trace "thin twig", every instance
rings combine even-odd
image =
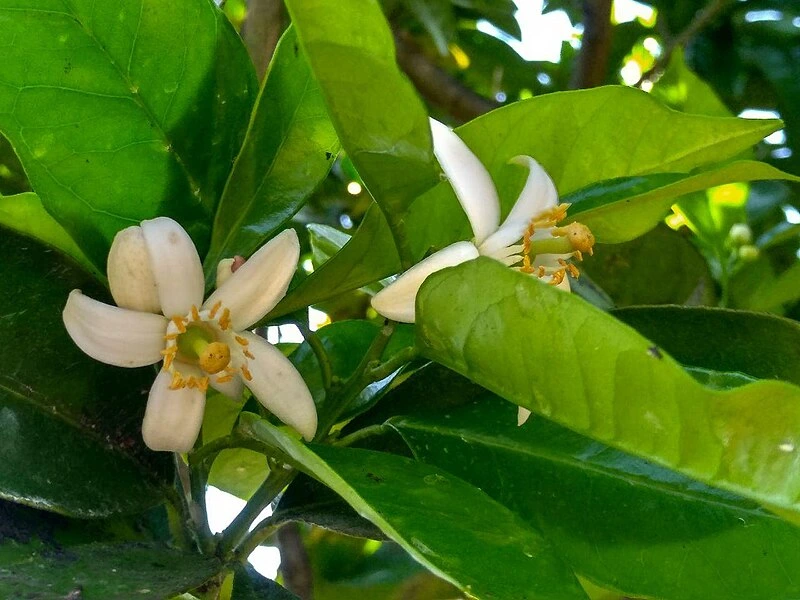
[[[363,439],[382,434],[386,430],[386,426],[381,424],[377,425],[373,425],[365,427],[341,438],[333,443],[334,446],[347,447]]]
[[[464,122],[472,119],[498,107],[499,103],[480,95],[460,82],[433,62],[413,39],[409,33],[401,30],[394,30],[398,64],[415,86],[421,95],[431,103],[445,111],[457,120]]]
[[[317,334],[311,331],[307,325],[299,320],[295,322],[301,333],[304,339],[310,346],[315,356],[320,367],[323,382],[323,386],[326,392],[330,389],[333,377],[331,360],[322,342]]]
[[[581,89],[595,87],[604,84],[608,71],[608,64],[612,46],[613,28],[611,21],[612,0],[583,0],[584,28],[581,46],[570,84],[571,89]]]
[[[667,66],[675,50],[679,48],[685,48],[688,43],[704,29],[712,23],[721,13],[734,4],[736,0],[712,0],[701,10],[697,12],[693,20],[677,35],[666,43],[663,53],[649,70],[642,75],[635,86],[639,88],[644,81],[650,81]]]

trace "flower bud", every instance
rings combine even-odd
[[[730,228],[729,237],[732,243],[737,246],[743,246],[752,242],[752,232],[749,226],[744,223],[736,223]]]
[[[743,245],[738,249],[739,258],[743,261],[750,262],[754,261],[758,258],[760,253],[758,248],[753,245]]]

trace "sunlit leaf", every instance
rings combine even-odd
[[[779,381],[762,381],[727,391],[710,390],[698,383],[665,352],[626,326],[575,297],[504,267],[494,260],[481,258],[432,275],[418,294],[417,317],[418,342],[425,354],[511,401],[592,438],[680,472],[711,485],[732,491],[752,499],[795,511],[800,510],[800,477],[796,468],[800,426],[800,387]]]
[[[46,210],[68,231],[99,270],[103,268],[110,241],[119,229],[160,214],[178,218],[203,250],[208,246],[210,220],[244,134],[257,86],[253,69],[245,49],[229,21],[211,0],[131,0],[102,4],[87,0],[6,0],[0,8],[0,29],[11,43],[4,44],[0,80],[0,131],[9,138]]]
[[[282,38],[278,46],[252,116],[243,147],[237,158],[218,207],[209,253],[206,257],[206,269],[210,277],[215,274],[214,265],[222,258],[250,254],[264,241],[274,235],[299,209],[311,193],[327,175],[339,151],[339,144],[327,114],[319,88],[314,79],[304,55],[299,48],[294,29],[290,28]]]

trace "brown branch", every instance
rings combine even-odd
[[[666,43],[663,53],[649,70],[642,75],[639,81],[634,85],[640,86],[643,81],[650,80],[666,68],[675,50],[679,48],[683,48],[697,35],[708,26],[725,10],[734,4],[736,0],[712,0],[701,10],[697,12],[693,20],[677,35]]]
[[[598,86],[604,84],[608,71],[608,63],[612,47],[613,27],[611,23],[611,12],[613,0],[583,0],[584,26],[581,47],[570,83],[571,89],[580,89]]]
[[[313,578],[308,554],[303,542],[298,524],[293,522],[285,524],[277,533],[277,540],[281,556],[281,564],[280,569],[282,573],[284,586],[302,600],[313,600]]]
[[[282,0],[248,0],[247,16],[242,26],[242,37],[255,66],[259,81],[263,79],[280,37],[286,26],[286,14]]]
[[[394,30],[398,64],[426,100],[445,111],[457,120],[468,121],[498,107],[499,103],[474,92],[432,61],[406,31]]]

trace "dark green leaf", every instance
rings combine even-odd
[[[81,266],[101,281],[104,281],[104,276],[90,261],[62,226],[45,211],[40,199],[36,194],[29,192],[10,196],[0,196],[0,225],[16,231],[54,248],[73,259]]]
[[[571,573],[554,557],[549,546],[541,537],[505,508],[493,501],[481,491],[442,471],[395,455],[356,449],[314,445],[312,450],[262,420],[251,419],[246,425],[251,435],[286,454],[288,460],[336,491],[352,506],[431,571],[475,597],[487,600],[501,599],[516,600],[586,598]]]
[[[795,467],[800,439],[800,387],[779,381],[761,381],[729,391],[717,391],[702,386],[654,344],[620,322],[573,296],[505,267],[491,259],[481,258],[432,275],[423,285],[417,298],[417,335],[423,353],[511,401],[592,438],[680,472],[698,480],[780,508],[796,511],[800,508],[800,474]]]
[[[6,0],[0,8],[0,27],[6,38],[0,75],[0,129],[10,140],[45,207],[79,244],[95,266],[102,270],[111,239],[119,229],[160,214],[174,217],[186,227],[203,252],[208,245],[210,219],[244,134],[257,87],[252,66],[239,37],[211,0],[127,0],[110,4],[79,0],[67,3],[58,0]]]
[[[405,0],[411,12],[422,25],[431,37],[439,54],[446,57],[449,53],[448,45],[454,37],[455,32],[456,20],[450,0]]]
[[[800,594],[800,585],[792,575],[800,565],[800,530],[749,501],[703,485],[681,475],[577,435],[535,416],[522,428],[517,427],[514,407],[493,397],[471,406],[425,417],[398,417],[390,421],[414,450],[415,456],[466,479],[540,529],[579,574],[632,596],[694,600],[735,597],[744,600],[788,600]]]
[[[330,115],[343,146],[373,198],[378,202],[395,230],[400,226],[400,219],[414,198],[435,184],[439,180],[433,157],[427,113],[414,88],[401,72],[395,61],[394,40],[378,3],[374,0],[341,0],[333,4],[325,0],[287,0],[287,5],[301,42],[326,101]]]
[[[103,299],[105,294],[89,277],[58,254],[7,231],[0,238],[0,278],[3,282],[0,292],[4,313],[0,319],[0,342],[4,350],[4,367],[0,376],[0,430],[4,433],[0,445],[0,497],[65,514],[90,517],[141,510],[161,501],[161,486],[168,482],[171,462],[167,455],[146,451],[139,438],[147,392],[155,373],[150,369],[124,369],[103,365],[84,355],[67,335],[60,316],[70,289],[81,288],[89,295]]]
[[[612,314],[658,345],[682,364],[726,372],[739,372],[761,379],[778,379],[800,385],[800,323],[771,315],[716,308],[663,307],[634,307],[616,310]]]
[[[800,299],[800,260],[778,276],[767,286],[759,287],[750,297],[748,301],[749,305],[748,307],[754,310],[778,310],[783,305]]]
[[[244,566],[237,566],[235,570],[235,576],[231,600],[297,600],[296,596],[275,582],[262,576],[250,565]]]
[[[282,37],[272,61],[266,80],[258,98],[243,147],[236,160],[218,207],[209,253],[205,259],[207,272],[214,275],[216,263],[222,258],[250,254],[262,243],[274,235],[299,209],[311,193],[327,175],[339,151],[339,144],[327,114],[319,88],[299,47],[294,29],[290,28]]]
[[[661,225],[639,238],[619,245],[597,245],[592,257],[584,257],[585,261],[580,267],[582,274],[578,282],[582,280],[584,271],[611,296],[617,306],[649,304],[683,304],[689,302],[696,304],[709,303],[713,297],[714,284],[705,261],[696,248],[686,237]]]
[[[219,571],[220,565],[216,558],[187,553],[159,544],[130,543],[126,544],[88,544],[70,547],[44,549],[34,546],[28,549],[25,558],[12,563],[4,562],[0,569],[0,595],[5,598],[33,598],[37,600],[63,600],[67,599],[94,600],[130,600],[134,598],[161,600],[200,585]]]

